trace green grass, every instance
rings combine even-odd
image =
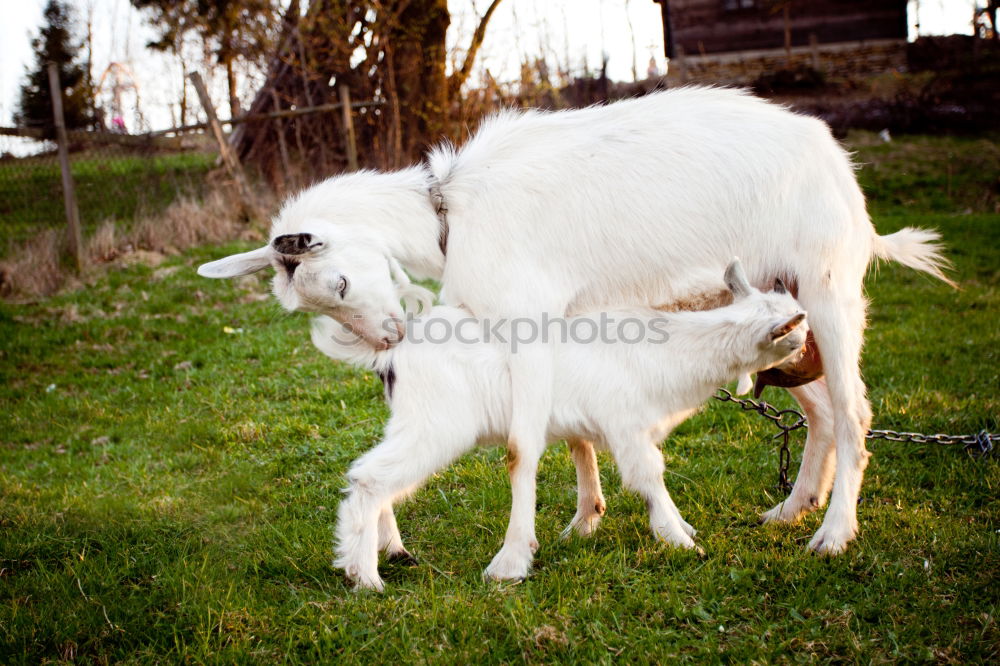
[[[182,192],[198,192],[215,158],[215,154],[194,152],[145,155],[124,153],[114,148],[71,154],[70,159],[81,222],[85,232],[91,232],[106,218],[129,224],[137,216],[154,213],[164,208]],[[7,243],[26,239],[40,228],[63,228],[66,223],[59,165],[54,156],[0,160],[0,228]]]
[[[564,444],[545,454],[539,481],[538,552],[534,574],[521,585],[486,583],[479,575],[501,543],[510,501],[501,451],[479,450],[436,476],[397,512],[405,542],[422,563],[414,568],[385,566],[386,594],[353,593],[331,565],[331,530],[347,464],[376,442],[387,413],[377,378],[322,359],[308,341],[306,316],[284,314],[268,299],[263,277],[233,282],[199,280],[192,268],[243,245],[191,251],[156,270],[136,265],[111,274],[85,290],[31,306],[0,306],[0,663],[58,660],[166,662],[356,662],[727,661],[997,662],[1000,639],[997,623],[1000,546],[998,459],[973,460],[957,447],[875,442],[859,511],[862,533],[846,555],[829,560],[806,554],[805,546],[821,515],[790,527],[757,527],[756,514],[775,503],[776,452],[768,425],[727,405],[714,404],[682,426],[665,445],[668,485],[686,519],[697,527],[705,558],[657,544],[647,532],[642,501],[622,489],[609,458],[601,459],[610,512],[592,540],[557,540],[574,511],[574,475]],[[959,292],[897,266],[884,266],[867,283],[873,303],[864,366],[877,426],[935,432],[999,431],[998,335],[1000,216],[981,207],[963,215],[976,182],[996,175],[952,173],[951,209],[933,191],[946,186],[947,169],[933,167],[935,151],[910,151],[916,141],[862,148],[859,159],[879,164],[862,172],[883,234],[907,223],[941,228],[956,263]],[[977,150],[975,141],[946,140],[950,151]],[[919,157],[919,186],[905,163]]]

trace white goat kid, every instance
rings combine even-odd
[[[823,504],[833,484],[830,508],[809,546],[820,553],[840,553],[857,533],[856,504],[868,456],[863,440],[871,415],[859,369],[866,306],[861,283],[872,258],[892,259],[945,280],[934,232],[908,229],[880,238],[872,227],[849,158],[824,123],[735,90],[688,87],[583,110],[502,113],[486,121],[462,149],[433,151],[428,164],[392,173],[361,172],[332,178],[288,201],[273,225],[271,245],[203,265],[198,272],[208,277],[231,277],[276,264],[275,293],[285,307],[317,311],[349,324],[376,347],[393,345],[401,336],[392,299],[395,260],[413,275],[441,280],[444,302],[462,305],[480,318],[550,317],[633,306],[703,301],[717,285],[716,269],[734,255],[744,257],[751,282],[761,287],[781,276],[808,311],[827,381],[792,390],[812,424],[801,471],[790,498],[764,515],[767,520],[791,521]],[[523,577],[529,568],[534,537],[535,469],[543,448],[553,389],[553,349],[534,345],[511,359],[512,413],[508,437],[521,462],[511,474],[514,505],[504,547],[490,567],[498,577]],[[288,260],[299,267],[294,279],[280,262]]]
[[[722,385],[740,374],[771,368],[798,352],[806,341],[805,313],[782,286],[768,294],[751,288],[736,261],[726,271],[725,281],[735,296],[733,304],[711,311],[666,313],[643,309],[608,312],[605,316],[621,334],[621,339],[569,340],[555,348],[554,373],[556,384],[546,438],[583,437],[612,452],[625,485],[642,495],[649,509],[650,528],[656,537],[676,546],[693,548],[694,529],[682,519],[664,485],[660,442]],[[407,557],[392,514],[392,504],[477,444],[494,444],[506,440],[513,397],[506,372],[511,354],[502,344],[466,337],[469,330],[482,330],[464,310],[439,305],[427,317],[411,321],[407,338],[394,348],[378,352],[355,338],[353,345],[333,319],[319,318],[313,323],[313,343],[330,357],[377,370],[383,376],[395,377],[386,384],[392,412],[381,443],[356,461],[347,473],[350,485],[338,513],[336,562],[359,587],[383,589],[377,570],[378,549],[386,549],[391,557]],[[597,314],[568,320],[565,331],[595,331],[608,328]],[[462,321],[474,325],[440,344],[432,343],[432,325],[456,331]],[[508,468],[520,465],[519,452],[508,449]]]

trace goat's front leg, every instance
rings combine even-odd
[[[568,440],[569,450],[576,468],[577,486],[577,511],[571,522],[561,533],[561,537],[565,539],[574,531],[582,537],[590,536],[596,529],[606,510],[606,503],[602,491],[599,471],[593,443],[584,439],[574,438]]]
[[[346,475],[350,484],[346,497],[339,506],[336,533],[336,558],[334,565],[344,570],[350,580],[359,588],[382,590],[384,586],[377,569],[379,548],[383,547],[392,555],[408,555],[402,545],[391,508],[393,500],[410,492],[428,477],[474,445],[474,439],[456,424],[452,438],[438,432],[435,437],[395,434],[357,460]],[[420,441],[433,441],[433,446],[420,446]]]
[[[538,543],[535,536],[536,479],[539,461],[545,449],[547,424],[550,412],[552,385],[552,357],[547,346],[526,348],[520,353],[510,355],[512,394],[511,428],[508,438],[508,470],[512,493],[511,515],[503,546],[485,570],[485,577],[500,580],[519,580],[527,577]]]
[[[379,517],[384,509],[391,510],[387,502],[368,480],[360,480],[349,475],[351,483],[347,496],[342,500],[338,509],[338,518],[336,532],[336,556],[334,566],[343,569],[347,577],[357,588],[383,590],[384,585],[378,573]]]
[[[536,496],[536,478],[541,452],[537,450],[519,446],[517,441],[508,442],[507,463],[512,493],[511,515],[503,546],[485,570],[484,575],[495,580],[522,580],[528,576],[534,554],[538,547],[534,529]]]

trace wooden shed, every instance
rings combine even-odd
[[[907,35],[907,0],[652,0],[661,5],[666,56],[683,62],[679,64],[692,71],[717,69],[716,64],[760,62],[761,66],[748,69],[759,70],[782,65],[774,59],[784,57],[786,67],[804,63],[819,69],[831,64],[831,53],[842,62],[833,65],[845,66],[844,56],[851,60],[849,68],[878,70],[902,63]],[[867,57],[850,59],[860,50],[866,51]]]
[[[786,31],[791,46],[808,46],[812,35],[820,44],[889,39],[904,41],[907,37],[907,0],[653,0],[662,6],[667,57],[675,57],[677,45],[690,55],[778,48],[786,47]]]

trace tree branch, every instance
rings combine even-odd
[[[492,15],[502,0],[493,0],[481,20],[474,33],[461,69],[453,74],[451,78],[451,88],[454,93],[458,92],[467,79],[470,73],[478,51],[481,46],[484,39],[488,23]]]

